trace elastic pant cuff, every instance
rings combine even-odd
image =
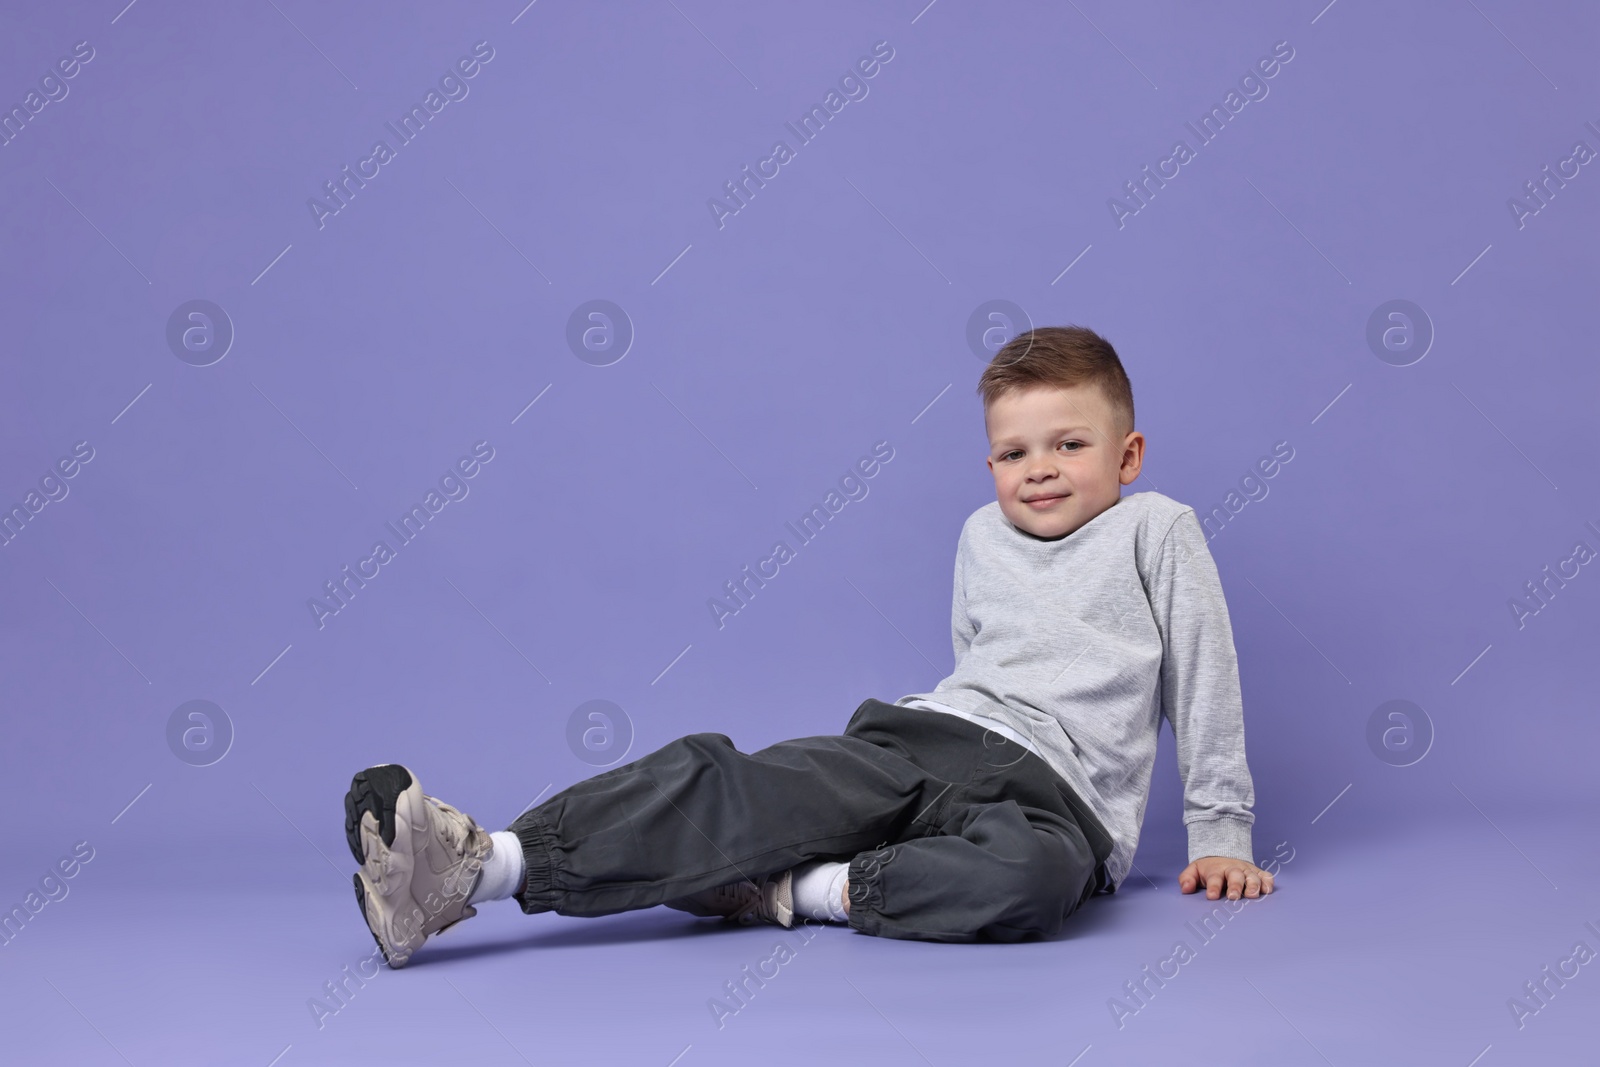
[[[545,820],[531,809],[518,818],[508,829],[517,836],[523,852],[525,876],[524,889],[512,897],[526,914],[535,914],[554,910],[556,893],[553,884],[553,834]]]
[[[847,877],[847,895],[850,905],[846,920],[851,927],[864,933],[875,933],[881,925],[882,892],[878,882],[882,867],[893,860],[894,853],[891,847],[857,854],[849,863]]]

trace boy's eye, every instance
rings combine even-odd
[[[1071,441],[1063,442],[1063,447],[1070,446],[1069,452],[1075,452],[1080,450],[1084,447],[1082,443],[1075,440]],[[1024,454],[1019,450],[1012,450],[1000,457],[1003,460],[1009,460]]]

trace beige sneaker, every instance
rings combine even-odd
[[[477,913],[467,902],[491,847],[491,837],[469,815],[424,793],[407,767],[381,764],[356,774],[345,799],[345,828],[351,852],[362,868],[353,878],[357,900],[369,928],[391,969],[402,967],[426,939]]]
[[[763,921],[790,928],[794,923],[792,884],[792,869],[761,877],[753,881],[746,879],[665,902],[665,906],[700,916],[721,916],[728,921],[748,925]]]

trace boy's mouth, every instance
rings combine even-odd
[[[1045,510],[1058,502],[1067,498],[1071,494],[1053,494],[1033,497],[1024,501],[1032,508],[1036,510]]]

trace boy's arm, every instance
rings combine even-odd
[[[951,625],[954,659],[958,665],[969,648],[976,633],[967,612],[965,586],[965,564],[968,541],[964,527],[958,543],[954,570]]]
[[[1192,508],[1178,515],[1156,555],[1149,592],[1153,614],[1164,643],[1160,678],[1162,713],[1172,726],[1183,785],[1189,861],[1216,855],[1252,862],[1253,782],[1246,762],[1241,690],[1229,615],[1218,572]]]

